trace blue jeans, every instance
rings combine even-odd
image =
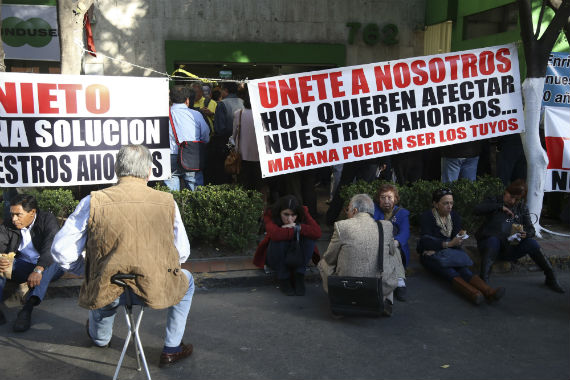
[[[432,256],[425,255],[421,255],[420,261],[426,268],[434,273],[439,275],[451,281],[455,277],[461,276],[467,283],[471,280],[473,274],[468,267],[445,267],[441,266],[440,262]]]
[[[47,266],[42,274],[42,278],[39,285],[31,289],[27,297],[28,300],[31,296],[39,297],[40,301],[44,299],[49,283],[58,279],[64,274],[64,270],[59,265],[52,263],[51,265]],[[20,284],[26,282],[36,265],[26,261],[16,258],[13,263],[12,270],[11,280]],[[0,279],[0,301],[2,300],[3,292],[7,279],[3,275]]]
[[[168,308],[166,327],[165,346],[172,347],[176,347],[180,345],[184,334],[188,315],[191,305],[192,299],[194,292],[194,282],[192,274],[183,268],[181,271],[186,275],[189,280],[189,286],[183,298],[179,303]],[[109,304],[99,309],[89,310],[89,334],[92,338],[94,343],[99,346],[105,346],[111,339],[114,320],[118,307],[126,302],[124,292],[122,295]],[[143,303],[137,296],[133,294],[133,304],[142,305]]]
[[[518,245],[508,245],[501,248],[501,241],[495,235],[478,242],[478,248],[480,252],[486,252],[492,257],[503,260],[514,261],[528,254],[532,258],[538,253],[540,253],[540,247],[537,241],[531,238],[523,239]]]
[[[479,160],[479,156],[466,158],[455,158],[441,157],[441,168],[442,182],[447,183],[455,181],[461,178],[465,178],[474,181],[476,180],[478,160]]]
[[[276,271],[276,275],[278,279],[290,279],[292,269],[285,264],[285,256],[287,249],[292,242],[293,241],[270,241],[267,251],[267,258],[266,260],[269,267]],[[304,274],[306,270],[306,265],[311,260],[315,244],[315,240],[308,239],[301,237],[300,243],[304,258],[305,265],[294,269],[295,273],[299,273]]]
[[[198,183],[197,172],[184,171],[178,164],[178,156],[170,154],[171,170],[171,177],[164,181],[165,185],[172,191],[180,191],[180,177],[184,180],[186,186],[189,190],[194,191],[196,186],[200,185]],[[200,171],[201,177],[201,181],[203,185],[203,175]]]
[[[195,183],[196,187],[205,185],[204,184],[204,178],[203,171],[199,171],[195,172]]]

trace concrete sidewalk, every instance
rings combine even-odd
[[[226,287],[259,286],[276,284],[271,272],[254,266],[252,262],[253,256],[233,256],[192,259],[192,255],[190,259],[181,266],[193,273],[197,286],[205,288]],[[541,246],[544,253],[550,260],[556,271],[570,271],[570,237],[559,236],[543,233],[543,238],[537,240]],[[48,296],[77,296],[83,278],[67,274],[63,278],[51,284],[48,291]],[[500,261],[496,262],[493,268],[493,274],[498,275],[511,272],[532,271],[540,270],[528,256],[515,263]],[[412,277],[420,271],[425,270],[419,261],[419,257],[415,252],[415,247],[418,236],[418,232],[413,230],[410,240],[411,256],[410,264],[407,269],[407,276]],[[471,236],[463,246],[474,262],[473,272],[478,274],[480,260],[475,239]],[[322,255],[326,250],[333,230],[331,226],[322,225],[322,236],[317,242],[317,246]],[[320,274],[312,261],[307,269],[306,280],[310,282],[320,281]],[[564,227],[557,226],[557,230],[570,235],[570,228],[566,232]]]
[[[205,287],[268,285],[274,283],[273,276],[265,270],[258,268],[253,265],[251,256],[235,256],[230,257],[203,259],[191,259],[183,265],[183,268],[189,269],[193,274],[198,285]],[[556,271],[570,271],[570,237],[558,236],[544,233],[542,239],[537,239],[544,253],[550,260]],[[523,271],[538,271],[539,269],[528,256],[513,263],[498,260],[493,267],[493,274]],[[410,263],[406,271],[408,277],[425,270],[419,261],[419,256],[415,252],[415,247],[418,236],[417,231],[413,231],[410,240],[411,258]],[[479,273],[480,259],[474,237],[470,237],[463,246],[468,253],[474,262],[473,273]],[[317,242],[317,246],[321,254],[326,251],[332,234],[332,227],[322,226],[322,236]],[[311,261],[307,271],[306,277],[308,281],[320,281],[320,276],[317,269]],[[570,235],[570,229],[566,233]]]

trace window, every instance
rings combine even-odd
[[[516,30],[518,17],[518,8],[516,3],[512,3],[510,4],[474,14],[469,15],[464,17],[464,22],[463,39],[465,40]]]

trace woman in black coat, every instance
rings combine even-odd
[[[555,292],[564,293],[563,289],[556,279],[552,266],[543,254],[537,241],[533,239],[535,232],[528,208],[523,200],[526,196],[527,190],[526,183],[520,179],[511,183],[500,197],[487,199],[475,207],[474,214],[487,217],[476,234],[478,248],[482,257],[480,274],[483,280],[488,283],[493,263],[498,258],[504,260],[514,261],[528,254],[531,258],[545,273],[545,285]]]
[[[473,263],[461,246],[466,233],[461,228],[461,219],[458,213],[453,210],[453,195],[450,189],[438,189],[432,195],[433,208],[424,212],[421,218],[421,231],[417,251],[421,255],[420,262],[429,270],[445,278],[451,282],[453,287],[475,304],[480,304],[485,297],[490,301],[498,300],[505,294],[505,288],[492,289],[478,276],[473,274],[469,268]]]

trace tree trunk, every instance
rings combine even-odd
[[[539,134],[539,127],[542,98],[545,78],[541,78],[526,78],[523,83],[522,90],[525,106],[524,111],[525,127],[525,132],[521,133],[521,137],[527,161],[527,184],[528,188],[527,201],[532,222],[536,220],[532,216],[533,213],[537,216],[536,221],[535,228],[537,236],[541,237],[541,227],[539,221],[542,207],[546,177],[546,171],[548,163],[548,158],[546,153],[542,147]]]
[[[539,134],[540,112],[545,78],[549,55],[553,48],[557,38],[564,26],[568,24],[568,18],[570,14],[570,7],[569,0],[564,0],[555,11],[555,16],[552,20],[543,34],[540,38],[534,31],[532,20],[532,0],[518,0],[521,35],[524,47],[525,59],[527,66],[526,78],[523,83],[522,88],[525,105],[524,113],[525,123],[525,132],[521,136],[527,162],[527,183],[528,187],[527,202],[530,213],[536,215],[535,229],[537,237],[541,237],[540,215],[542,208],[548,160],[547,154],[542,147]]]
[[[81,73],[82,59],[84,54],[83,49],[83,23],[84,15],[92,4],[94,0],[80,0],[79,2],[70,0],[57,0],[59,30],[61,53],[61,74],[73,74],[78,75]]]

